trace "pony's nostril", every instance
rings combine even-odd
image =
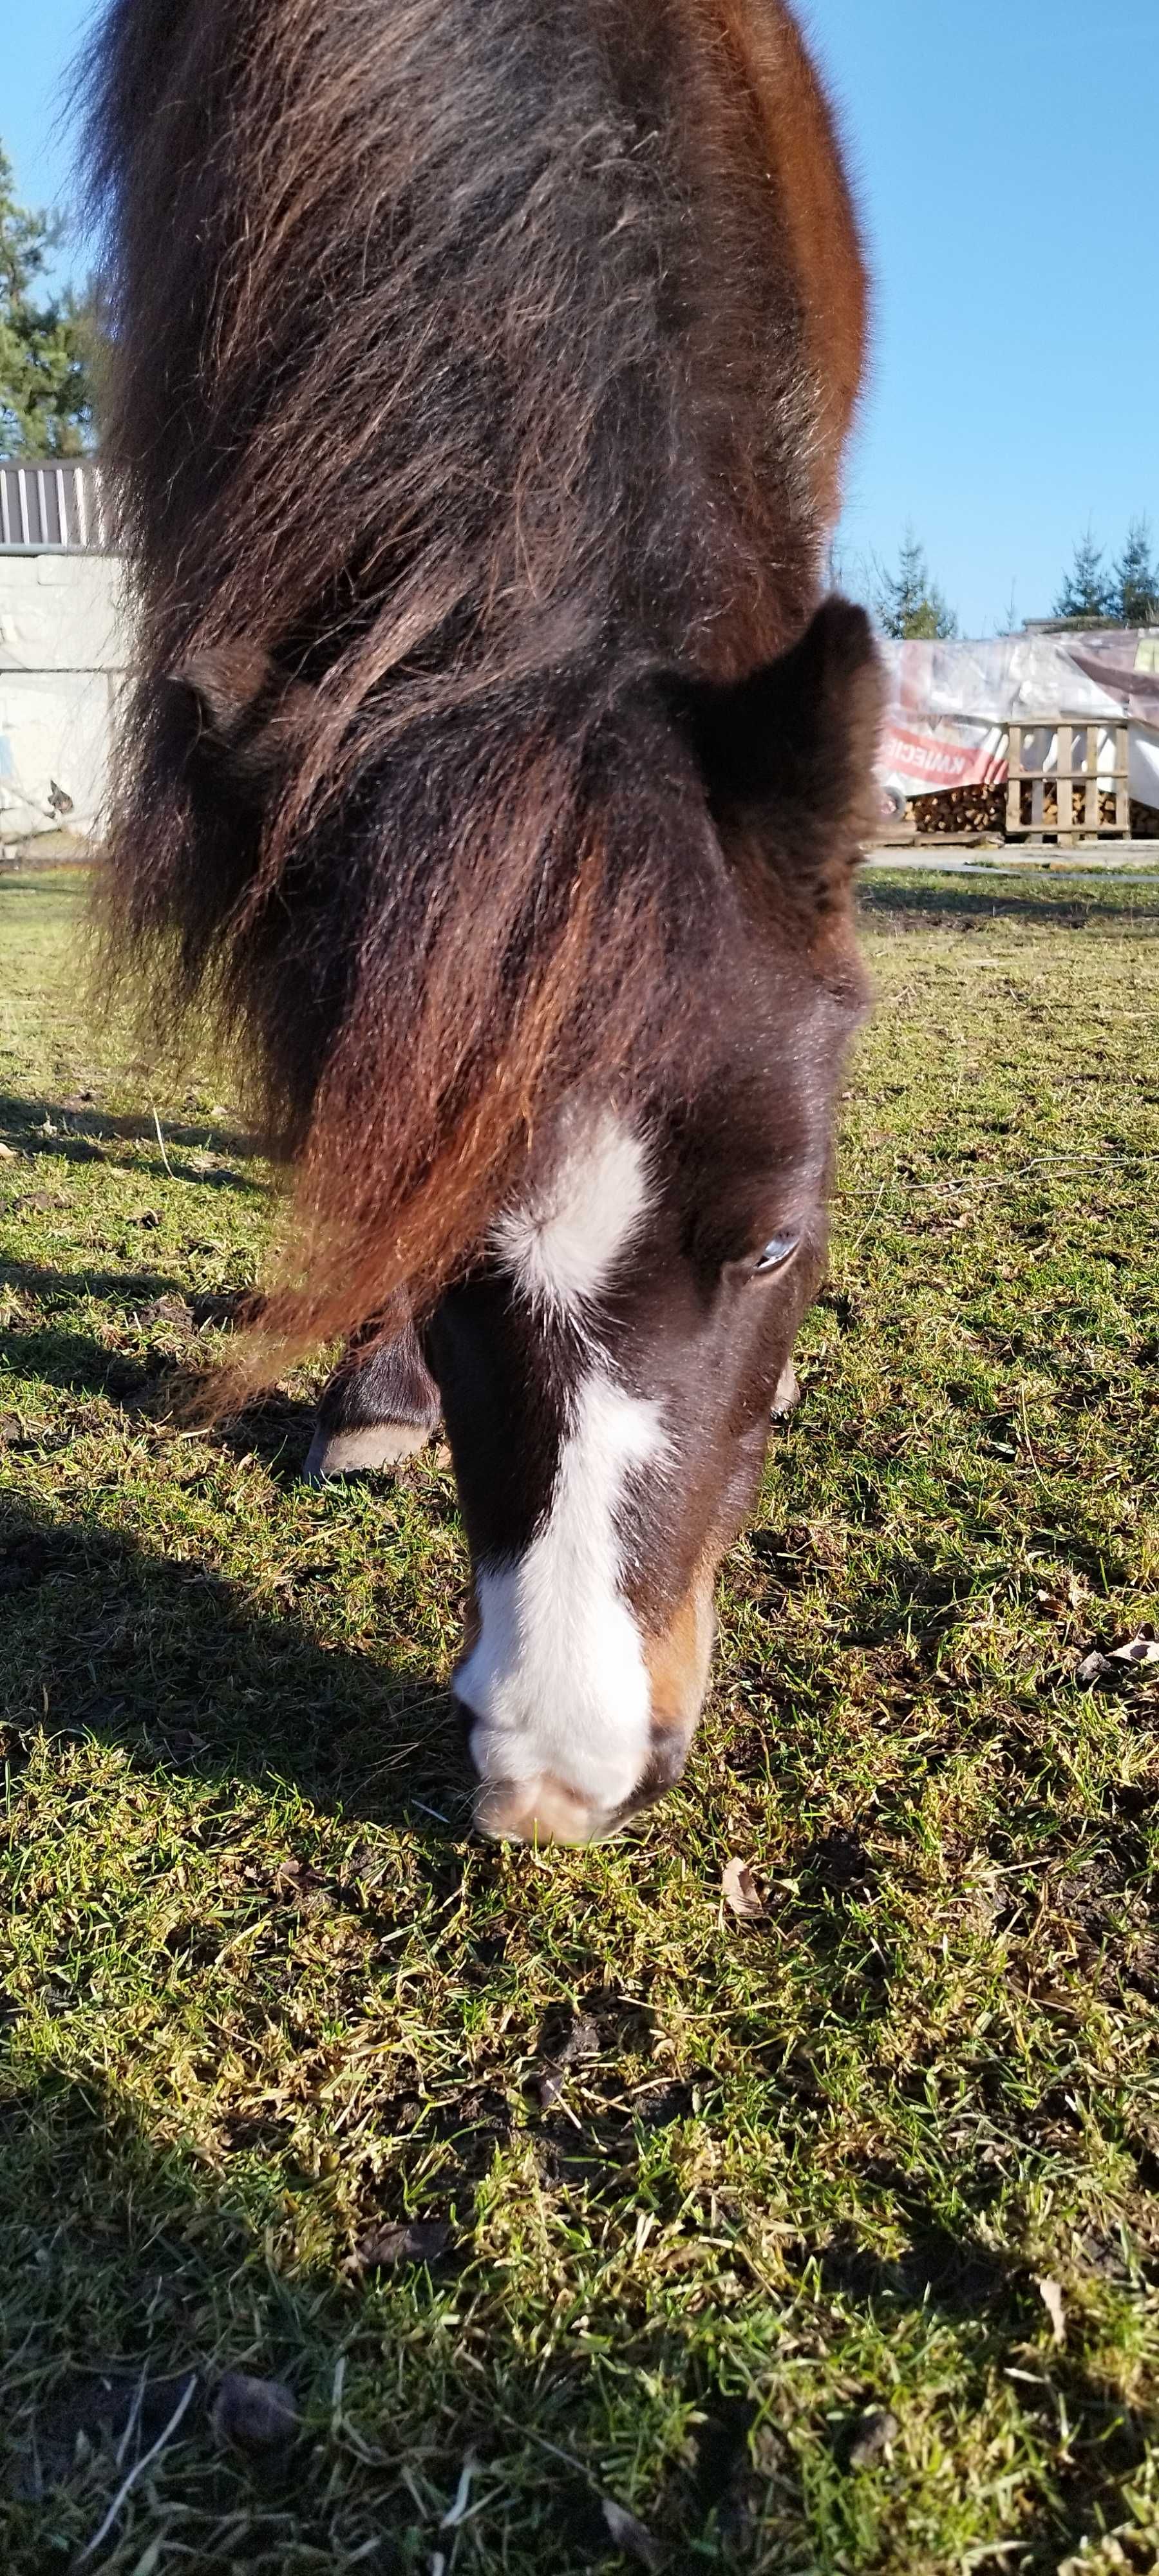
[[[640,1786],[639,1797],[650,1802],[680,1781],[684,1773],[694,1730],[694,1725],[683,1726],[653,1721],[649,1759]]]
[[[652,1732],[652,1748],[648,1763],[636,1790],[615,1810],[605,1830],[614,1833],[660,1802],[681,1777],[685,1768],[693,1730],[654,1725]]]

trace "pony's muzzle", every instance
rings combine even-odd
[[[475,1820],[478,1830],[490,1839],[581,1846],[614,1838],[662,1798],[684,1771],[693,1728],[681,1731],[669,1725],[653,1729],[653,1747],[639,1786],[615,1806],[603,1809],[556,1775],[545,1772],[524,1781],[482,1778],[475,1798]]]
[[[642,1725],[630,1699],[620,1717],[612,1693],[602,1722],[600,1760],[589,1764],[588,1785],[583,1784],[583,1763],[569,1779],[568,1742],[583,1739],[578,1715],[570,1737],[565,1723],[539,1728],[525,1706],[519,1726],[506,1725],[485,1705],[472,1705],[476,1689],[469,1650],[452,1685],[467,1726],[467,1749],[479,1781],[474,1808],[478,1829],[492,1839],[581,1845],[613,1838],[665,1795],[682,1775],[707,1687],[713,1628],[710,1567],[705,1563],[664,1631],[642,1638],[642,1662],[650,1704]]]

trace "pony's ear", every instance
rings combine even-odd
[[[822,838],[851,850],[875,823],[874,769],[885,704],[885,674],[864,609],[834,595],[824,602],[799,640],[786,654],[736,684],[681,683],[674,695],[699,761],[713,817],[726,828],[762,814],[785,858],[810,858]]]
[[[196,652],[168,674],[170,686],[186,693],[196,709],[201,736],[225,751],[240,741],[251,723],[274,678],[274,665],[265,649],[241,640]]]
[[[168,675],[171,692],[182,697],[193,719],[188,746],[190,757],[215,784],[248,804],[265,805],[284,781],[316,705],[316,693],[304,683],[286,680],[264,648],[238,641],[198,652]]]

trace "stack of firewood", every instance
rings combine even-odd
[[[974,786],[908,799],[906,812],[920,837],[961,837],[974,834],[1004,838],[1007,815],[1007,790],[1005,785],[989,789]],[[1131,800],[1131,832],[1134,839],[1159,839],[1159,809]],[[1048,832],[1059,829],[1059,802],[1057,782],[1048,778],[1044,783],[1041,829]],[[1073,820],[1069,827],[1080,835],[1086,828],[1085,784],[1080,780],[1073,794]],[[1113,828],[1117,817],[1114,792],[1105,791],[1100,794],[1100,823]],[[1029,827],[1032,819],[1032,783],[1022,783],[1021,821]]]
[[[907,804],[907,811],[921,836],[962,836],[974,833],[1001,836],[1005,825],[1006,787],[988,789],[976,785],[910,799]]]
[[[1060,797],[1057,782],[1049,777],[1043,784],[1042,827],[1048,829],[1057,829],[1059,825]],[[1064,809],[1063,828],[1081,831],[1086,824],[1086,782],[1079,782],[1077,790],[1072,789],[1072,799],[1069,818]],[[1116,819],[1116,798],[1113,790],[1101,791],[1099,798],[1099,820],[1103,826],[1114,826]],[[1021,817],[1024,824],[1031,824],[1033,814],[1033,782],[1023,781],[1021,789]]]

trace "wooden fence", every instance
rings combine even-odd
[[[1064,848],[1094,837],[1130,838],[1129,728],[1126,720],[1067,719],[1053,715],[1023,719],[1010,725],[1006,838],[1021,838],[1032,844],[1041,843],[1049,833]],[[1057,739],[1057,763],[1049,768],[1028,764],[1025,755],[1026,736],[1040,734]],[[1099,774],[1099,737],[1110,732],[1114,740],[1114,767]],[[1047,786],[1057,787],[1057,819],[1049,819],[1045,812]],[[1102,820],[1103,799],[1114,798],[1114,820]],[[1025,811],[1024,789],[1029,787],[1029,817]],[[1076,790],[1081,809],[1076,818]]]
[[[113,541],[106,495],[99,470],[91,459],[49,460],[28,463],[0,462],[0,551],[7,553],[106,552]]]

